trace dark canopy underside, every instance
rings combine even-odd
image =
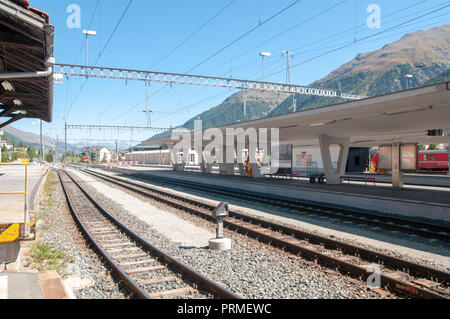
[[[28,6],[26,1],[16,1],[0,0],[0,75],[19,72],[30,72],[45,71],[49,66],[45,64],[49,58],[53,57],[54,27],[48,24],[48,15]],[[35,118],[50,122],[52,118],[53,96],[53,73],[48,76],[27,78],[16,77],[9,79],[0,79],[0,117],[7,120],[0,124],[0,128],[23,118]]]

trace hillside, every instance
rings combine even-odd
[[[310,86],[337,89],[347,93],[369,96],[375,96],[394,92],[444,81],[450,79],[450,24],[439,27],[404,35],[401,39],[378,50],[359,54],[352,60],[333,71],[325,77],[310,84]],[[248,98],[248,116],[243,116],[243,93],[239,92],[232,95],[221,104],[191,119],[181,126],[187,128],[192,128],[194,120],[199,117],[203,120],[204,128],[218,126],[270,116],[285,114],[293,111],[293,97],[285,94],[279,94],[267,92],[251,91]],[[296,111],[346,102],[339,98],[315,97],[297,95]],[[155,136],[151,139],[169,135],[167,132]]]
[[[253,90],[248,90],[247,97],[247,115],[243,115],[244,101],[244,95],[242,90],[230,96],[221,104],[209,110],[190,120],[182,126],[186,128],[193,128],[194,120],[199,118],[203,121],[203,125],[205,128],[222,126],[240,121],[247,121],[264,117],[271,113],[278,105],[289,97],[289,95],[284,93],[264,92]]]
[[[28,145],[32,145],[40,149],[40,136],[36,134],[28,132],[23,131],[13,127],[13,126],[9,125],[1,129],[10,141],[18,143],[22,142]],[[54,140],[47,136],[43,136],[43,144],[47,147],[52,147]]]
[[[407,34],[398,41],[387,45],[379,50],[360,54],[354,59],[335,70],[325,77],[311,84],[312,87],[341,88],[343,92],[370,96],[381,95],[444,81],[448,75],[450,67],[450,24],[436,28]],[[344,102],[344,100],[316,97],[297,96],[297,111],[331,104]],[[269,116],[274,116],[292,112],[292,97],[275,109]],[[412,74],[412,79],[406,76]]]
[[[264,92],[256,90],[248,90],[247,95],[247,114],[245,117],[243,113],[244,105],[244,95],[242,90],[232,95],[219,105],[191,119],[182,125],[183,128],[193,129],[194,121],[199,117],[203,122],[203,129],[222,126],[240,121],[246,121],[260,118],[268,116],[278,105],[289,97],[289,95],[284,93]],[[169,136],[169,132],[164,132],[152,137],[151,139],[155,139]]]

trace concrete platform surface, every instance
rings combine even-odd
[[[24,223],[24,195],[0,195],[0,224],[20,223]],[[0,192],[5,192],[24,191],[24,166],[4,166],[0,168]],[[28,169],[28,201],[34,188],[36,186],[40,178],[44,172],[44,167],[30,165]]]
[[[64,285],[59,275],[55,272],[45,272],[41,273],[0,273],[0,299],[69,299],[69,294]]]
[[[431,189],[424,187],[413,186],[402,190],[394,190],[386,185],[378,185],[374,187],[372,184],[345,184],[341,185],[311,184],[305,180],[275,179],[253,179],[237,176],[229,176],[214,174],[204,174],[192,172],[176,172],[169,170],[135,167],[124,169],[129,172],[135,172],[196,182],[240,189],[321,203],[370,211],[433,220],[438,220],[450,223],[450,189]]]
[[[450,175],[446,174],[404,174],[404,183],[407,185],[430,186],[431,187],[446,187],[450,188]],[[376,178],[377,182],[386,183],[391,184],[392,180],[392,176],[389,174],[385,175],[377,174],[355,173],[349,173],[345,175],[351,176],[355,176],[366,177],[368,176]]]

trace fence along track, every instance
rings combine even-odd
[[[302,256],[338,270],[342,273],[351,275],[366,280],[370,274],[366,270],[374,263],[379,264],[381,269],[380,275],[381,285],[394,292],[417,298],[449,298],[450,273],[381,253],[314,234],[309,233],[230,210],[230,218],[225,219],[224,224],[227,228],[252,237],[264,242]],[[184,211],[191,213],[213,222],[215,221],[211,214],[213,206],[203,202],[178,195],[176,195],[115,177],[88,170],[83,171],[104,180],[142,195]]]
[[[174,297],[195,298],[213,297],[228,299],[237,299],[242,298],[179,261],[158,249],[129,229],[113,216],[105,210],[65,171],[57,171],[62,185],[72,214],[83,233],[94,246],[96,251],[101,255],[112,270],[119,282],[124,283],[127,289],[139,298],[147,299],[168,298]]]

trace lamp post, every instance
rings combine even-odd
[[[409,74],[406,74],[407,84],[407,90],[409,90],[409,79],[413,78],[413,75]]]
[[[85,35],[86,39],[86,66],[88,66],[88,37],[91,36],[96,36],[96,31],[87,30],[83,30],[83,35]]]
[[[271,55],[271,53],[267,52],[260,52],[260,56],[262,57],[262,82],[264,82],[264,58],[266,57],[270,57]]]

